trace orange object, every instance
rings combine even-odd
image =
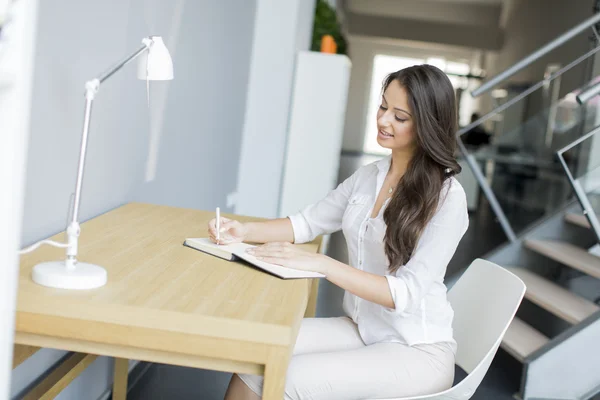
[[[337,45],[332,35],[324,35],[323,37],[322,35],[321,46],[321,52],[326,53],[336,54],[337,52]]]

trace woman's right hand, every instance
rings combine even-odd
[[[248,228],[243,224],[238,221],[229,219],[221,216],[220,221],[220,231],[219,240],[217,243],[216,218],[211,220],[208,225],[209,237],[215,243],[222,245],[241,242],[245,240],[248,233]]]

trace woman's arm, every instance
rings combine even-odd
[[[236,220],[232,220],[221,216],[220,234],[217,236],[216,225],[216,219],[211,220],[208,227],[210,239],[216,243],[223,244],[227,244],[245,241],[247,242],[264,243],[275,241],[294,242],[294,233],[291,221],[287,218],[277,219],[259,222],[242,223]]]
[[[394,301],[386,277],[374,274],[357,269],[332,259],[331,262],[326,264],[326,268],[323,272],[328,280],[334,284],[363,299],[383,306],[389,308],[394,308]]]
[[[225,218],[221,218],[221,226],[218,244],[227,244],[244,241],[258,243],[281,242],[303,243],[312,241],[316,237],[322,234],[335,232],[341,228],[342,220],[355,181],[360,169],[333,190],[322,200],[305,208],[302,212],[288,217],[261,222],[243,223]],[[217,244],[216,220],[214,219],[209,222],[208,228],[210,239]]]
[[[265,245],[251,249],[249,253],[264,261],[275,264],[297,269],[319,272],[325,275],[328,280],[338,286],[364,299],[389,308],[394,308],[393,298],[386,277],[359,270],[321,254],[310,253],[300,249],[288,243],[269,243]]]
[[[282,218],[261,222],[252,222],[243,224],[247,230],[246,241],[256,243],[279,242],[294,242],[294,234],[291,222],[288,218]]]
[[[452,193],[426,227],[410,260],[393,275],[382,276],[359,270],[320,254],[312,254],[297,248],[287,243],[272,243],[253,249],[253,254],[267,262],[297,269],[319,272],[325,275],[329,281],[359,297],[397,312],[401,312],[418,306],[421,300],[428,292],[432,283],[437,279],[443,279],[446,268],[468,226],[468,216],[464,191],[460,189]]]

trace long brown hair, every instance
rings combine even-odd
[[[456,146],[457,114],[455,94],[451,83],[446,75],[439,69],[430,65],[417,65],[389,74],[384,81],[383,92],[395,80],[406,90],[413,117],[416,140],[416,147],[405,173],[399,182],[397,188],[386,209],[383,216],[387,226],[384,242],[390,272],[394,273],[409,260],[426,225],[436,212],[445,180],[456,174],[460,173],[461,169],[454,156]]]

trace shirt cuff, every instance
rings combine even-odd
[[[407,302],[407,289],[405,284],[400,278],[393,276],[389,275],[385,275],[394,304],[394,309],[384,307],[387,311],[399,313],[403,312],[405,310]]]
[[[291,222],[294,234],[294,243],[298,244],[307,242],[311,241],[311,231],[308,222],[302,214],[303,213],[299,213],[294,215],[288,216]]]

